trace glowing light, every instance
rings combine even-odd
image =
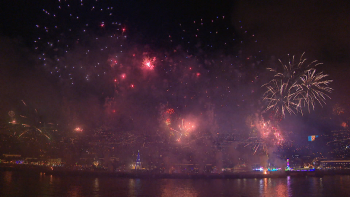
[[[73,130],[77,132],[82,132],[84,130],[82,128],[78,127],[77,127]]]
[[[308,141],[315,141],[318,136],[319,135],[310,135],[312,136],[308,136]]]
[[[264,171],[264,168],[262,167],[253,169],[255,171],[260,171],[260,172]]]

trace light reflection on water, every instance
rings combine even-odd
[[[6,171],[0,173],[0,196],[69,196],[74,197],[93,196],[97,197],[102,196],[152,196],[166,197],[179,196],[183,197],[208,196],[261,197],[278,196],[276,197],[323,196],[350,196],[350,176],[326,176],[322,178],[316,177],[297,177],[275,178],[251,179],[138,179],[116,178],[101,177],[97,178],[89,177],[67,176],[54,176],[36,173],[26,174],[22,172],[12,172]]]
[[[140,179],[129,179],[129,192],[128,196],[139,196],[141,191],[141,183]]]
[[[186,180],[184,180],[181,182],[167,180],[162,190],[161,196],[164,197],[180,196],[183,197],[195,197],[199,195],[197,193],[190,181]]]
[[[291,177],[289,176],[287,176],[287,192],[288,196],[292,196],[291,183]]]
[[[94,188],[93,192],[97,195],[95,195],[96,197],[100,195],[98,195],[99,189],[99,178],[95,178],[93,188]]]
[[[5,171],[4,174],[4,179],[7,184],[10,184],[12,181],[12,172],[10,171]]]
[[[80,188],[79,186],[72,186],[68,192],[68,196],[73,197],[77,197],[81,196],[80,193],[81,193]]]

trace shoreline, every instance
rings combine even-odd
[[[113,177],[117,178],[156,179],[251,179],[258,178],[256,179],[269,178],[285,178],[289,176],[292,177],[318,177],[338,175],[350,175],[350,170],[344,170],[322,171],[318,170],[314,171],[303,172],[291,171],[271,172],[267,174],[252,172],[230,173],[212,174],[198,174],[190,173],[186,174],[174,173],[173,174],[167,173],[154,173],[146,171],[124,172],[119,172],[84,170],[74,170],[63,168],[53,168],[44,166],[24,165],[18,164],[13,165],[0,165],[0,171],[20,171],[28,173],[43,173],[48,175],[61,176],[70,176],[93,177]]]

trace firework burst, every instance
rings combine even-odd
[[[327,86],[333,81],[331,80],[324,80],[324,78],[328,76],[328,75],[321,73],[323,72],[316,73],[316,69],[308,69],[301,77],[300,75],[300,80],[301,82],[297,84],[297,91],[295,92],[293,100],[299,100],[299,102],[298,107],[302,114],[302,108],[306,107],[310,113],[310,109],[311,107],[314,111],[316,101],[322,106],[327,103],[326,102],[326,98],[331,98],[325,93],[330,93],[333,89]]]
[[[264,94],[264,98],[263,99],[268,101],[268,105],[265,111],[272,109],[276,114],[280,113],[284,116],[286,111],[291,114],[295,114],[295,109],[298,105],[298,104],[293,98],[293,94],[291,93],[293,90],[294,86],[288,86],[288,83],[284,83],[283,80],[276,80],[278,79],[270,81],[268,84],[263,85],[268,89]]]
[[[308,64],[306,64],[306,58],[303,58],[304,52],[297,63],[294,56],[290,59],[287,65],[281,62],[283,68],[283,72],[278,72],[276,69],[268,68],[268,70],[275,73],[273,79],[262,86],[267,88],[267,90],[263,96],[263,100],[269,101],[268,102],[265,112],[271,110],[275,111],[275,114],[281,114],[285,117],[285,113],[294,114],[299,111],[302,115],[305,108],[310,112],[311,109],[314,110],[316,101],[322,106],[326,103],[326,98],[331,98],[326,94],[332,92],[332,88],[328,87],[332,80],[325,79],[328,75],[321,72],[317,72],[315,67],[322,64],[315,60]]]
[[[48,136],[54,131],[55,131],[54,124],[52,123],[44,123],[41,119],[36,109],[32,110],[29,110],[26,103],[22,100],[22,102],[25,108],[24,109],[24,113],[19,115],[16,119],[16,117],[15,112],[11,111],[10,110],[9,114],[12,120],[8,123],[12,125],[12,126],[15,133],[14,133],[18,138],[22,138],[27,135],[27,136],[31,138],[39,136],[44,136],[46,139],[51,140],[51,137]]]
[[[185,136],[185,137],[189,135],[190,131],[191,131],[196,127],[190,122],[186,123],[185,125],[184,120],[183,118],[180,125],[178,125],[178,129],[173,129],[175,128],[170,127],[170,130],[175,131],[177,133],[177,137],[176,137],[178,142],[180,142],[182,137]]]
[[[270,121],[266,121],[261,117],[252,118],[250,116],[247,120],[248,125],[252,131],[249,137],[245,140],[243,142],[244,147],[248,147],[252,149],[254,155],[257,153],[263,153],[267,155],[269,154],[269,148],[274,147],[281,146],[284,144],[285,140],[284,136],[278,126],[274,123]]]

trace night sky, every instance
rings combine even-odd
[[[294,145],[303,144],[311,134],[322,134],[341,127],[341,123],[348,121],[349,109],[348,101],[350,96],[348,79],[350,18],[348,12],[350,5],[348,1],[237,1],[152,1],[81,1],[51,1],[10,1],[1,5],[0,72],[0,121],[3,126],[14,120],[21,121],[21,115],[29,116],[35,110],[33,125],[36,121],[56,124],[63,135],[74,135],[76,127],[83,128],[83,135],[92,135],[102,128],[108,128],[118,136],[127,133],[141,137],[132,142],[136,149],[156,141],[166,144],[183,143],[198,151],[199,147],[206,153],[208,147],[222,143],[230,137],[240,141],[252,135],[252,124],[261,121],[269,121],[278,128],[287,141],[292,141]],[[266,90],[263,86],[274,77],[266,68],[282,68],[278,59],[285,63],[295,54],[297,61],[304,52],[308,63],[316,59],[324,64],[316,66],[317,71],[330,75],[325,78],[334,81],[329,85],[333,90],[323,107],[316,103],[315,110],[302,114],[274,117],[272,110],[265,112],[268,103],[262,99]],[[10,117],[8,111],[13,111],[16,116]],[[206,140],[198,142],[201,137]]]

